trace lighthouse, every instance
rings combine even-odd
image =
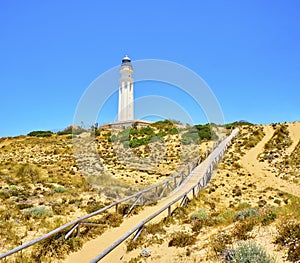
[[[149,126],[152,122],[147,120],[135,119],[134,110],[134,81],[132,76],[134,71],[132,66],[131,59],[127,55],[122,59],[122,63],[119,71],[120,75],[119,82],[118,105],[118,121],[104,124],[100,127],[105,128],[115,128],[119,129],[120,128],[134,126],[132,125],[139,126]]]
[[[118,108],[118,122],[122,122],[133,121],[134,119],[134,94],[133,87],[134,81],[132,77],[133,73],[133,69],[132,67],[131,60],[127,55],[122,59],[122,63],[120,69],[119,87]]]

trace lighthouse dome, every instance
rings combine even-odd
[[[128,56],[127,54],[122,60],[122,63],[126,63],[131,62],[131,60]]]

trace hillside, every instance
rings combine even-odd
[[[273,262],[267,256],[275,258],[275,262],[298,262],[300,258],[300,151],[300,123],[294,123],[265,125],[267,126],[245,124],[213,174],[213,178],[209,185],[201,191],[198,198],[190,201],[186,207],[176,209],[171,217],[150,223],[143,231],[137,242],[127,242],[111,253],[105,262],[118,258],[120,262],[232,262],[233,254],[260,251],[261,262]],[[3,201],[1,205],[1,237],[3,250],[8,247],[5,243],[14,246],[20,242],[20,233],[23,242],[71,219],[95,210],[111,200],[112,196],[103,191],[99,194],[99,186],[92,176],[82,176],[72,155],[71,142],[67,135],[54,135],[46,138],[25,137],[4,139],[0,142],[1,156],[1,197]],[[100,170],[114,179],[138,188],[166,178],[194,156],[201,154],[211,145],[211,141],[194,142],[194,132],[183,129],[174,134],[162,134],[163,144],[151,139],[161,132],[161,128],[153,127],[153,131],[147,130],[128,131],[130,135],[128,140],[120,140],[125,131],[99,130],[96,135],[97,148],[103,165]],[[83,237],[86,242],[82,250],[67,257],[64,262],[77,262],[75,257],[82,259],[87,248],[97,254],[101,240],[100,234],[107,231],[111,240],[117,239],[118,228],[121,223],[133,226],[151,211],[150,207],[141,212],[139,208],[134,212],[139,216],[124,219],[115,213],[108,213],[98,220],[104,227],[88,229]],[[81,239],[73,238],[71,247],[58,242],[62,246],[55,257],[60,257],[82,246]],[[146,164],[142,169],[137,165],[133,167],[122,153],[123,149],[133,151],[133,158],[144,158]],[[159,152],[154,151],[163,145],[166,150],[160,159],[159,165],[151,166],[151,158],[158,157]],[[150,257],[141,256],[141,252],[145,247],[152,252]],[[45,262],[49,261],[49,254],[56,263],[54,255],[45,251]],[[224,129],[214,129],[218,135],[224,134]],[[49,243],[45,242],[45,248],[49,249]],[[17,231],[2,231],[10,228]],[[83,141],[85,135],[77,137]]]
[[[187,161],[201,154],[210,146],[212,142],[205,140],[201,143],[197,142],[181,143],[182,137],[190,138],[184,134],[194,134],[194,129],[181,127],[177,129],[171,122],[157,122],[152,127],[115,130],[99,129],[95,131],[95,138],[92,131],[79,131],[77,135],[70,135],[70,128],[56,134],[49,132],[32,132],[27,136],[20,136],[12,138],[0,138],[0,196],[1,200],[0,209],[0,253],[38,237],[71,220],[92,212],[108,204],[117,198],[120,198],[148,185],[164,180],[182,166]],[[79,159],[74,157],[73,150],[74,143],[83,143],[88,137],[88,143],[95,144],[100,157],[100,163],[84,153]],[[89,168],[84,173],[79,169],[82,164]],[[104,220],[103,230],[111,225]],[[128,143],[136,143],[128,148]],[[153,162],[153,158],[160,161]],[[90,232],[87,236],[94,236]],[[143,166],[139,163],[144,160]]]
[[[261,248],[260,261],[258,259],[250,262],[272,262],[262,258],[265,252],[276,260],[274,262],[300,262],[300,172],[299,159],[300,123],[292,123],[266,126],[243,126],[240,133],[214,173],[213,179],[206,189],[201,192],[197,200],[192,200],[187,207],[178,209],[172,217],[148,226],[137,244],[129,243],[124,247],[123,254],[124,262],[229,262],[234,252],[247,254],[245,251],[253,255],[256,247]],[[151,261],[140,255],[143,247],[151,251]],[[272,158],[268,157],[271,152]],[[284,130],[284,136],[281,135]]]

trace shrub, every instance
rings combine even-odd
[[[253,124],[246,121],[241,120],[243,121],[238,121],[231,123],[225,125],[225,128],[228,129],[234,128],[245,125],[250,126],[254,125]]]
[[[212,238],[211,245],[212,250],[218,255],[225,250],[225,249],[227,245],[232,243],[232,236],[229,234],[224,232],[220,232]]]
[[[275,131],[271,139],[266,143],[264,147],[266,152],[267,151],[270,150],[274,148],[281,149],[281,148],[285,148],[291,145],[292,143],[292,142],[289,136],[289,132],[287,126],[285,125],[280,125]]]
[[[53,190],[57,193],[62,193],[68,191],[69,189],[62,186],[58,186]]]
[[[172,121],[168,120],[164,120],[162,121],[158,121],[154,123],[151,124],[152,127],[155,127],[161,129],[166,127],[167,126],[172,126],[174,125]]]
[[[19,167],[17,171],[17,176],[21,178],[23,180],[21,181],[26,181],[29,179],[31,179],[32,183],[33,183],[37,182],[40,178],[40,173],[37,167],[28,164],[24,164]]]
[[[273,212],[270,212],[268,213],[262,217],[261,222],[262,225],[265,226],[270,224],[271,223],[276,219],[277,215]]]
[[[149,126],[145,127],[141,127],[139,130],[139,134],[142,135],[154,135],[154,130]]]
[[[235,215],[234,211],[230,210],[226,210],[224,211],[215,217],[216,221],[220,223],[231,223],[233,220],[235,216]]]
[[[57,134],[58,135],[67,135],[69,134],[78,135],[86,131],[86,130],[81,127],[75,126],[69,125],[71,126],[69,126],[62,131],[58,131]],[[98,130],[94,128],[93,128],[93,130]]]
[[[241,211],[236,213],[234,220],[234,221],[243,220],[248,219],[246,218],[250,218],[257,217],[258,216],[258,212],[254,209],[245,209]]]
[[[148,137],[146,138],[133,139],[129,141],[129,145],[131,148],[135,148],[141,146],[141,145],[145,145],[149,143],[150,139]]]
[[[112,227],[116,227],[120,226],[120,225],[123,221],[123,216],[117,213],[108,213],[108,214],[104,216],[101,220],[102,221],[103,219],[103,223],[105,223]]]
[[[150,224],[146,225],[146,231],[149,235],[150,234],[154,235],[158,233],[163,234],[167,233],[166,232],[166,230],[164,228],[162,223],[148,223]]]
[[[248,243],[244,243],[239,246],[236,250],[234,254],[233,259],[231,262],[240,263],[271,263],[275,262],[274,259],[269,256],[265,251],[265,250],[255,244],[255,243],[250,242]]]
[[[276,243],[282,246],[287,247],[288,251],[288,260],[292,261],[293,262],[299,262],[300,260],[300,223],[297,223],[293,221],[284,221],[279,225],[277,227],[278,231],[278,235],[276,238],[275,243]]]
[[[24,213],[27,217],[28,216],[35,218],[42,218],[47,216],[51,216],[53,214],[52,210],[44,206],[40,206],[38,207],[33,207],[25,210]]]
[[[200,209],[199,211],[195,212],[192,213],[190,217],[193,220],[200,220],[207,221],[209,219],[209,215],[208,215],[206,210],[204,209]]]
[[[198,144],[200,141],[198,133],[196,130],[189,130],[189,131],[183,134],[182,137],[182,143],[183,145],[194,144]]]
[[[174,127],[175,128],[172,128],[167,131],[169,133],[167,134],[175,135],[173,134],[178,134],[178,130]]]
[[[200,209],[200,210],[191,214],[190,218],[192,221],[192,231],[197,232],[199,232],[204,225],[209,225],[209,219],[210,219],[208,214],[207,213],[205,209]]]
[[[251,218],[250,219],[242,221],[240,221],[235,225],[231,235],[239,240],[246,240],[250,237],[249,236],[248,232],[252,231],[257,222],[255,219]]]
[[[196,237],[193,235],[186,232],[178,232],[174,234],[173,234],[171,239],[169,242],[168,246],[171,247],[169,246],[181,247],[190,246],[194,244],[196,240]]]
[[[48,137],[52,136],[53,132],[49,131],[33,131],[27,134],[28,136],[43,137]]]
[[[63,233],[58,233],[57,235],[53,236],[42,241],[38,243],[32,252],[31,255],[32,262],[49,262],[49,259],[55,258],[62,259],[68,254],[73,251],[76,251],[81,248],[83,243],[81,239],[79,238],[71,238],[67,240],[64,240]]]
[[[86,212],[89,214],[98,210],[104,207],[105,206],[104,203],[100,202],[95,202],[92,201],[88,202],[86,207],[85,208]]]

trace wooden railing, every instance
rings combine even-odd
[[[193,197],[198,196],[199,191],[208,184],[212,177],[213,169],[222,158],[228,147],[231,143],[233,138],[236,136],[238,131],[236,129],[231,135],[228,141],[220,152],[215,158],[211,160],[209,165],[204,174],[198,181],[198,182],[191,187],[185,192],[151,215],[147,218],[142,221],[133,228],[110,246],[106,249],[100,254],[92,260],[91,259],[90,263],[95,263],[103,258],[119,245],[129,238],[134,233],[133,240],[134,242],[138,237],[147,223],[155,218],[162,213],[167,210],[168,212],[168,216],[172,216],[172,206],[173,206],[180,201],[180,206],[184,205],[188,199],[188,194],[192,194]]]
[[[132,204],[129,209],[127,213],[124,217],[128,216],[137,204],[144,205],[164,197],[169,193],[174,190],[180,187],[184,181],[188,179],[191,174],[191,171],[196,167],[203,161],[202,156],[199,156],[193,160],[188,164],[179,172],[175,173],[174,175],[162,182],[142,190],[134,194],[114,202],[96,211],[67,223],[36,239],[24,244],[17,247],[7,252],[0,255],[0,260],[8,256],[23,250],[35,244],[51,237],[65,230],[69,230],[65,235],[65,239],[67,239],[74,234],[75,230],[78,236],[79,235],[81,226],[84,225],[94,226],[98,226],[98,224],[87,222],[84,221],[98,215],[108,210],[109,209],[114,208],[117,213],[120,204],[133,200]],[[214,143],[212,148],[204,153],[206,158],[220,143],[224,138],[221,139]],[[201,183],[199,182],[198,190],[203,187],[208,183],[209,176],[204,176]],[[129,237],[130,235],[136,231],[136,229],[130,234],[126,234],[126,238],[122,241],[119,244]],[[175,204],[180,198],[176,198],[174,201]],[[143,225],[152,219],[151,215],[151,219],[143,223]],[[153,217],[154,218],[164,210],[159,213]],[[174,203],[172,202],[169,207]],[[168,207],[165,209],[169,209]]]

